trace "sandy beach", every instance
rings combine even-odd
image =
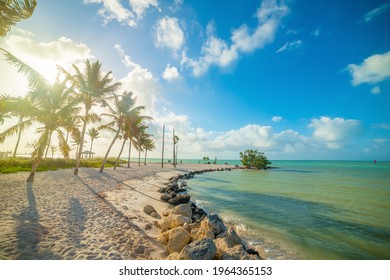
[[[197,170],[221,168],[221,165],[187,164],[179,165],[175,168],[167,163],[162,169],[160,164],[137,165],[133,164],[131,168],[120,167],[115,170],[108,168],[103,173],[99,173],[97,169],[89,168],[81,168],[78,176],[72,175],[72,169],[42,172],[37,173],[33,184],[24,182],[28,176],[27,172],[0,175],[0,259],[74,259],[78,260],[91,259],[164,259],[167,255],[166,248],[155,240],[160,231],[153,223],[156,219],[144,213],[143,209],[146,204],[152,205],[160,216],[169,205],[159,200],[161,194],[156,191],[170,178],[179,174]]]

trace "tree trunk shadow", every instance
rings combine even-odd
[[[33,190],[31,182],[27,182],[26,186],[28,206],[23,209],[20,214],[14,217],[17,222],[16,234],[17,236],[17,244],[19,252],[18,259],[36,259],[38,255],[38,246],[41,240],[42,235],[47,234],[47,229],[39,223],[39,216],[38,211],[36,205],[36,199]]]
[[[86,215],[86,211],[82,205],[80,204],[79,200],[73,197],[70,200],[70,205],[69,209],[67,213],[68,231],[67,234],[69,239],[75,247],[79,248],[80,247],[80,243],[82,239],[82,234],[85,228]]]

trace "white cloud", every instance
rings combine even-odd
[[[169,17],[166,16],[158,21],[155,27],[154,36],[154,42],[156,47],[163,48],[167,48],[173,52],[177,52],[183,47],[185,40],[184,32],[181,29],[177,18]]]
[[[255,124],[249,124],[237,130],[232,130],[225,132],[221,135],[217,136],[213,142],[209,145],[213,148],[222,149],[230,149],[234,148],[239,150],[240,148],[247,147],[251,147],[263,149],[272,147],[276,143],[274,143],[272,127],[270,126],[262,126]]]
[[[347,67],[352,77],[352,84],[355,86],[364,83],[377,83],[389,78],[390,78],[390,51],[383,54],[379,54],[373,55],[367,58],[359,65],[353,64],[349,64]]]
[[[280,53],[286,51],[294,50],[302,46],[303,42],[300,40],[296,40],[292,42],[289,42],[285,43],[282,47],[277,50],[276,53]]]
[[[372,95],[373,94],[377,94],[381,93],[381,91],[380,87],[376,86],[371,90]]]
[[[280,122],[284,119],[280,116],[274,116],[272,119],[273,122]]]
[[[171,64],[167,64],[166,68],[163,73],[162,76],[165,80],[170,81],[176,80],[181,77],[176,67],[172,66],[169,65]]]
[[[333,149],[340,148],[344,146],[348,140],[352,139],[361,133],[361,128],[360,121],[351,119],[337,118],[332,119],[328,117],[323,116],[318,119],[314,118],[310,122],[309,127],[314,129],[313,136],[314,139],[319,141],[325,143],[328,148]]]
[[[155,116],[156,112],[155,104],[159,95],[158,84],[151,71],[132,61],[130,56],[126,55],[121,45],[117,44],[113,47],[115,47],[123,62],[130,70],[127,75],[120,80],[123,89],[133,92],[137,98],[137,104],[141,105],[146,107],[146,113],[151,116]]]
[[[141,19],[146,10],[152,7],[159,9],[157,0],[129,0],[128,2],[130,6],[126,7],[121,3],[124,1],[118,0],[83,0],[83,4],[101,4],[104,6],[98,10],[98,15],[102,16],[105,24],[107,24],[112,21],[115,20],[122,24],[126,24],[133,27],[137,25],[137,20]]]
[[[364,15],[364,20],[365,22],[369,22],[373,19],[377,17],[388,10],[390,7],[390,3],[385,3],[387,4],[384,4],[379,7],[372,10],[368,12]]]
[[[129,0],[131,6],[133,11],[135,12],[138,18],[142,18],[142,17],[146,10],[150,7],[154,7],[158,9],[159,9],[158,2],[157,0]]]
[[[270,1],[263,1],[256,14],[258,21],[258,26],[252,31],[247,25],[243,25],[237,29],[233,30],[231,38],[232,43],[230,44],[223,40],[213,35],[214,32],[212,27],[209,23],[207,30],[207,38],[201,49],[201,56],[197,59],[189,58],[185,52],[183,51],[181,65],[190,68],[192,71],[194,76],[199,76],[205,73],[211,65],[215,65],[223,68],[230,65],[239,58],[240,53],[250,53],[258,49],[264,48],[265,46],[273,41],[281,20],[288,12],[287,6],[283,5],[279,5],[274,1],[268,0]]]
[[[36,70],[44,76],[50,81],[54,81],[57,74],[57,64],[67,69],[74,63],[78,64],[87,59],[93,59],[90,48],[83,44],[77,43],[66,37],[61,37],[55,41],[47,42],[37,42],[33,33],[19,29],[16,32],[9,35],[0,43],[0,47],[10,52],[18,58]],[[8,63],[4,59],[0,59],[0,75],[2,78],[0,81],[0,90],[9,94],[16,96],[21,96],[25,95],[27,88],[26,78],[20,74],[16,74],[16,68]]]

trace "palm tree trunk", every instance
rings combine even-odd
[[[128,160],[127,167],[130,168],[130,161],[131,147],[131,137],[129,140],[129,145]]]
[[[45,153],[45,158],[47,158],[48,151],[51,143],[51,137],[53,132],[51,131],[50,130],[49,137],[49,138]]]
[[[91,138],[91,142],[90,149],[89,159],[91,159],[92,151],[92,147],[94,138]]]
[[[144,165],[146,165],[147,151],[146,149],[145,152],[145,156],[144,161]]]
[[[43,156],[44,150],[46,147],[48,140],[48,135],[45,135],[43,140],[41,143],[40,147],[38,147],[38,149],[37,158],[33,161],[32,166],[32,168],[29,176],[26,181],[27,182],[34,182],[35,173],[41,161]]]
[[[125,137],[122,145],[121,148],[121,149],[118,155],[118,157],[117,157],[115,162],[114,165],[113,169],[116,170],[117,165],[120,157],[122,153],[127,139]]]
[[[16,156],[16,154],[18,147],[20,141],[21,135],[22,130],[20,126],[18,132],[18,137],[15,148],[13,155],[13,158],[17,157]]]
[[[100,169],[99,172],[102,173],[104,169],[107,158],[111,149],[114,144],[120,133],[120,128],[119,128],[117,133],[113,139],[108,149],[104,158]]]
[[[139,149],[139,157],[138,166],[140,166],[140,161],[141,149]]]
[[[87,122],[87,120],[86,120],[89,113],[89,109],[86,109],[85,115],[83,121],[83,125],[82,132],[80,138],[80,144],[79,149],[77,155],[76,166],[73,173],[74,175],[78,175],[78,172],[81,160],[81,155],[83,148],[84,138],[86,130]]]

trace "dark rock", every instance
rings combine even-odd
[[[183,259],[188,260],[213,260],[215,255],[217,251],[216,245],[214,243],[212,239],[206,238],[207,239],[202,239],[191,243],[185,246],[181,252],[181,255]]]
[[[172,196],[168,194],[164,194],[160,197],[160,201],[161,200],[165,202],[168,202],[171,198],[172,200]]]
[[[190,201],[191,197],[187,194],[180,194],[175,197],[168,200],[168,203],[172,205],[186,204]]]
[[[213,230],[214,234],[217,235],[225,231],[226,231],[226,227],[223,222],[218,215],[214,214],[208,216],[208,221],[210,225],[210,226]]]
[[[153,206],[152,206],[148,204],[149,205],[145,205],[143,209],[143,210],[146,214],[151,215],[154,211],[156,214],[156,211]]]
[[[165,187],[163,187],[159,189],[158,192],[161,193],[165,193],[167,190],[167,188]]]

